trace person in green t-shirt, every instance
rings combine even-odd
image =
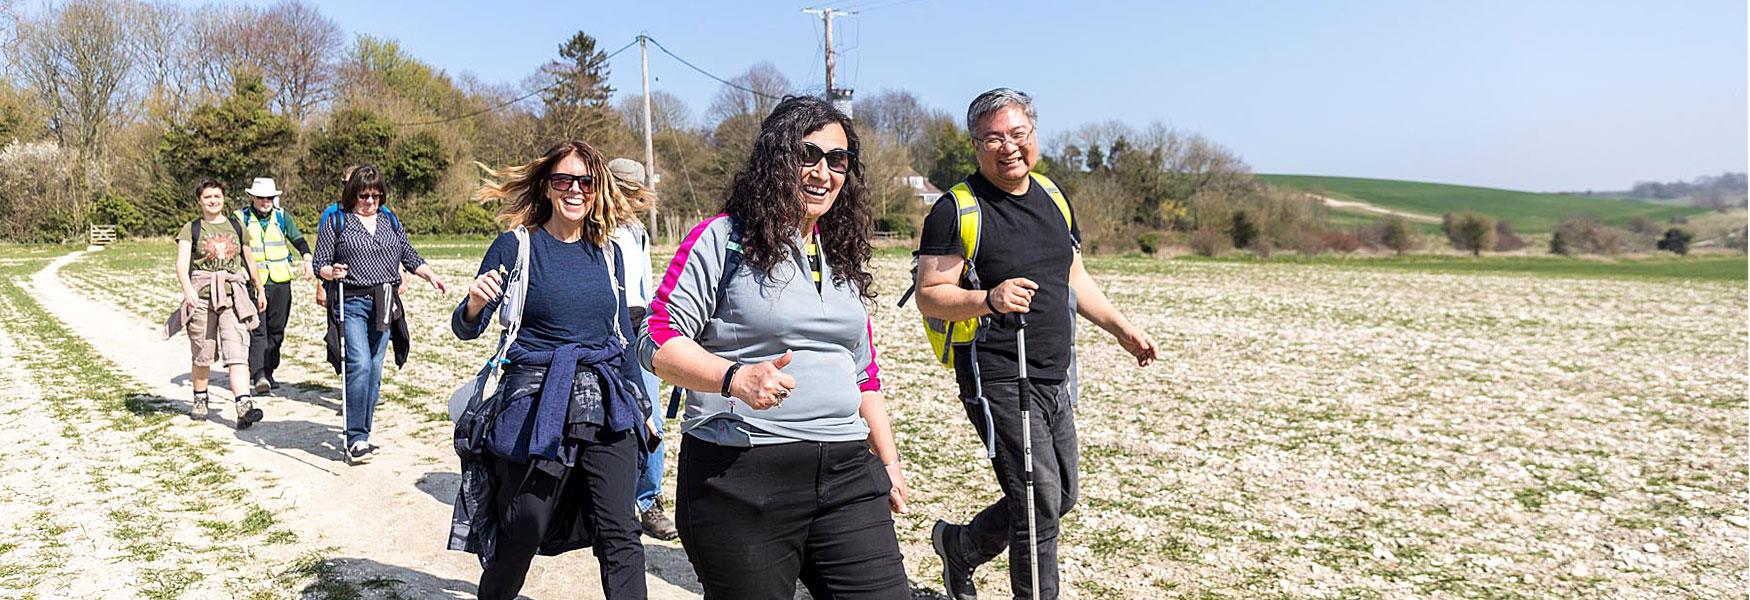
[[[190,415],[194,419],[206,418],[209,403],[208,386],[211,366],[216,360],[227,368],[235,401],[237,430],[248,428],[264,416],[248,393],[249,330],[255,326],[266,299],[262,282],[255,275],[255,258],[244,237],[240,224],[227,214],[223,188],[217,181],[206,179],[195,188],[202,216],[184,225],[177,235],[176,275],[184,296],[181,309],[191,349],[192,363],[190,377],[194,392]]]

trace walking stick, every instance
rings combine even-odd
[[[330,304],[337,309],[340,332],[339,337],[341,371],[340,392],[340,399],[342,422],[340,433],[341,442],[340,446],[345,461],[348,465],[352,465],[352,456],[346,442],[347,418],[347,364],[346,341],[344,295],[344,280],[337,280],[336,298],[330,298]]]
[[[1025,339],[1026,320],[1024,315],[1017,314],[1019,325],[1016,334],[1016,338],[1019,369],[1019,385],[1020,407],[1023,429],[1022,435],[1024,459],[1023,478],[1026,496],[1026,506],[1029,542],[1029,560],[1031,583],[1031,599],[1036,600],[1040,598],[1039,583],[1038,546],[1030,416],[1031,409],[1032,385],[1028,376],[1028,370]]]

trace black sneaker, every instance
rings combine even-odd
[[[272,372],[268,372],[265,377],[268,382],[271,389],[279,389],[281,384],[277,380]]]
[[[951,527],[960,527],[939,519],[933,526],[931,537],[933,548],[943,564],[943,581],[946,595],[953,600],[976,600],[977,594],[972,575],[972,567],[962,565],[961,558],[950,551],[948,540]]]
[[[209,414],[209,394],[206,392],[195,392],[191,404],[191,408],[189,414],[190,420],[202,420]]]
[[[235,402],[236,408],[235,429],[240,430],[247,429],[257,422],[261,421],[264,416],[263,411],[255,406],[255,401],[246,397]]]
[[[363,440],[352,443],[347,450],[347,460],[348,464],[362,464],[370,461],[377,447]]]
[[[650,507],[640,513],[640,524],[643,534],[665,541],[671,541],[677,539],[679,535],[674,521],[666,515],[660,497],[654,501]]]
[[[265,375],[254,378],[253,393],[256,395],[265,395],[269,393],[271,385],[267,377]]]

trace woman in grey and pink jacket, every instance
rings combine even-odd
[[[871,207],[857,155],[859,142],[849,119],[821,99],[796,97],[784,99],[764,121],[747,165],[737,174],[722,214],[698,224],[684,240],[660,284],[639,350],[646,367],[688,392],[677,478],[676,515],[681,539],[707,598],[792,598],[798,578],[818,597],[908,598],[909,590],[890,512],[903,511],[906,490],[883,396],[867,306],[875,296],[869,271]]]

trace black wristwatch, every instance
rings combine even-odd
[[[744,365],[738,362],[730,366],[724,375],[720,392],[723,397],[728,398],[732,397],[730,391],[732,382],[735,374]]]

